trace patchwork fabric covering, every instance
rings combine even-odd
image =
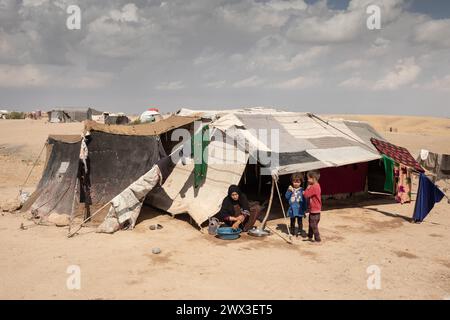
[[[227,114],[212,122],[210,126],[219,129],[245,149],[252,157],[257,158],[259,163],[265,167],[267,173],[275,176],[330,167],[336,167],[354,163],[366,162],[380,158],[379,153],[370,142],[370,138],[377,137],[381,142],[382,138],[367,124],[359,122],[353,122],[336,119],[329,119],[325,121],[313,115],[302,113],[275,111],[270,112],[251,109],[246,109],[232,113]]]
[[[413,157],[407,149],[375,138],[371,138],[371,141],[380,153],[384,154],[391,158],[395,161],[402,164],[415,169],[420,172],[424,172],[424,170],[419,164]]]

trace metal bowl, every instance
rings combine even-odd
[[[217,237],[223,240],[234,240],[239,238],[242,231],[240,228],[236,229],[232,229],[231,227],[221,227],[217,229]]]

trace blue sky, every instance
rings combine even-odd
[[[0,0],[0,108],[24,110],[45,109],[57,106],[89,106],[104,110],[138,113],[149,106],[159,107],[163,112],[176,110],[182,107],[199,108],[234,108],[252,106],[268,106],[288,110],[328,113],[405,114],[450,117],[450,1],[438,0],[421,1],[417,0],[314,0],[110,0]],[[80,30],[68,30],[66,9],[69,4],[78,4],[81,10],[82,21]],[[372,4],[380,6],[381,30],[369,30],[366,25],[367,18],[366,7]]]

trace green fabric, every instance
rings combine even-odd
[[[383,154],[382,157],[384,163],[385,175],[385,179],[384,190],[389,192],[393,194],[394,192],[394,167],[395,163],[393,159]]]
[[[203,129],[197,131],[194,136],[191,142],[194,162],[194,187],[197,188],[200,186],[206,177],[207,169],[208,154],[207,147],[209,143],[209,129],[207,124],[201,128]]]

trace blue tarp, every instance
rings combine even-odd
[[[444,193],[427,177],[422,173],[420,175],[419,185],[415,207],[413,217],[414,221],[419,222],[423,221],[424,219],[432,209],[435,203],[438,203],[444,197]]]

